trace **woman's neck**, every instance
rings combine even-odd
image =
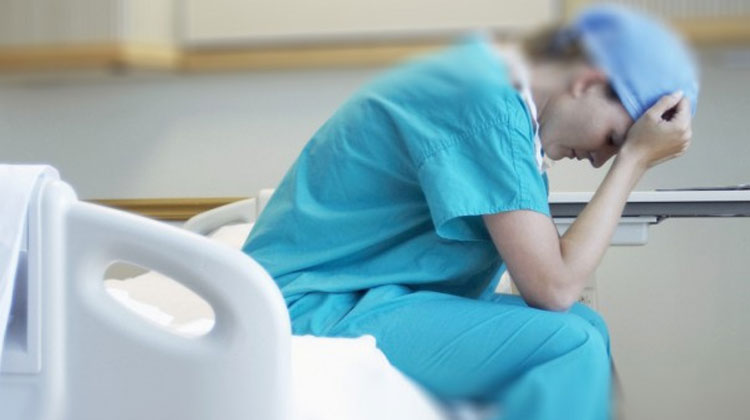
[[[551,98],[566,91],[570,81],[572,69],[571,65],[550,60],[538,60],[529,62],[529,71],[531,75],[531,90],[533,99],[541,116],[544,112],[545,108]]]

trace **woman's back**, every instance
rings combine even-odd
[[[481,220],[480,214],[526,208],[548,214],[546,183],[538,167],[533,144],[533,128],[523,100],[508,82],[508,73],[489,43],[480,37],[472,37],[450,49],[415,60],[389,72],[360,90],[318,130],[279,186],[243,248],[272,273],[288,300],[309,291],[342,292],[367,289],[378,285],[401,284],[465,296],[478,296],[503,264]]]

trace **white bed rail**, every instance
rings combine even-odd
[[[273,194],[275,189],[261,189],[257,197],[242,200],[221,206],[207,211],[194,216],[184,223],[183,228],[202,235],[206,235],[222,226],[234,223],[253,223],[263,210]]]
[[[38,215],[30,215],[26,319],[39,319],[38,324],[28,323],[7,349],[11,360],[36,360],[40,363],[7,364],[0,375],[0,404],[3,420],[69,419],[86,420],[178,419],[182,420],[235,419],[285,420],[288,415],[289,370],[291,329],[281,293],[267,273],[249,257],[239,251],[229,250],[196,234],[130,214],[78,201],[71,187],[54,180],[41,189]],[[212,305],[216,324],[208,334],[195,338],[184,338],[150,324],[112,300],[105,291],[102,279],[106,268],[114,261],[123,261],[160,271],[188,287]],[[25,345],[35,336],[40,338],[38,347]]]
[[[190,218],[184,223],[183,228],[189,231],[197,233],[201,235],[206,235],[222,226],[233,223],[251,223],[255,221],[259,213],[257,209],[257,198],[249,198],[221,206],[198,214]]]

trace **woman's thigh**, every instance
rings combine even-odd
[[[332,336],[356,336],[367,334],[375,336],[379,347],[394,365],[442,398],[466,398],[480,400],[498,400],[507,386],[529,369],[547,363],[579,363],[566,356],[585,347],[585,357],[607,358],[606,343],[599,330],[587,319],[574,313],[562,313],[540,310],[528,307],[518,298],[507,296],[490,301],[470,299],[447,294],[425,291],[413,292],[401,286],[384,286],[369,291],[325,334]],[[597,366],[608,364],[597,360]]]

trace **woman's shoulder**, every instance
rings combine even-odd
[[[412,59],[386,72],[358,91],[352,104],[373,103],[397,108],[407,114],[470,125],[490,120],[517,121],[525,111],[524,103],[510,80],[507,67],[493,49],[491,42],[478,36],[472,36],[461,40],[448,48]]]

